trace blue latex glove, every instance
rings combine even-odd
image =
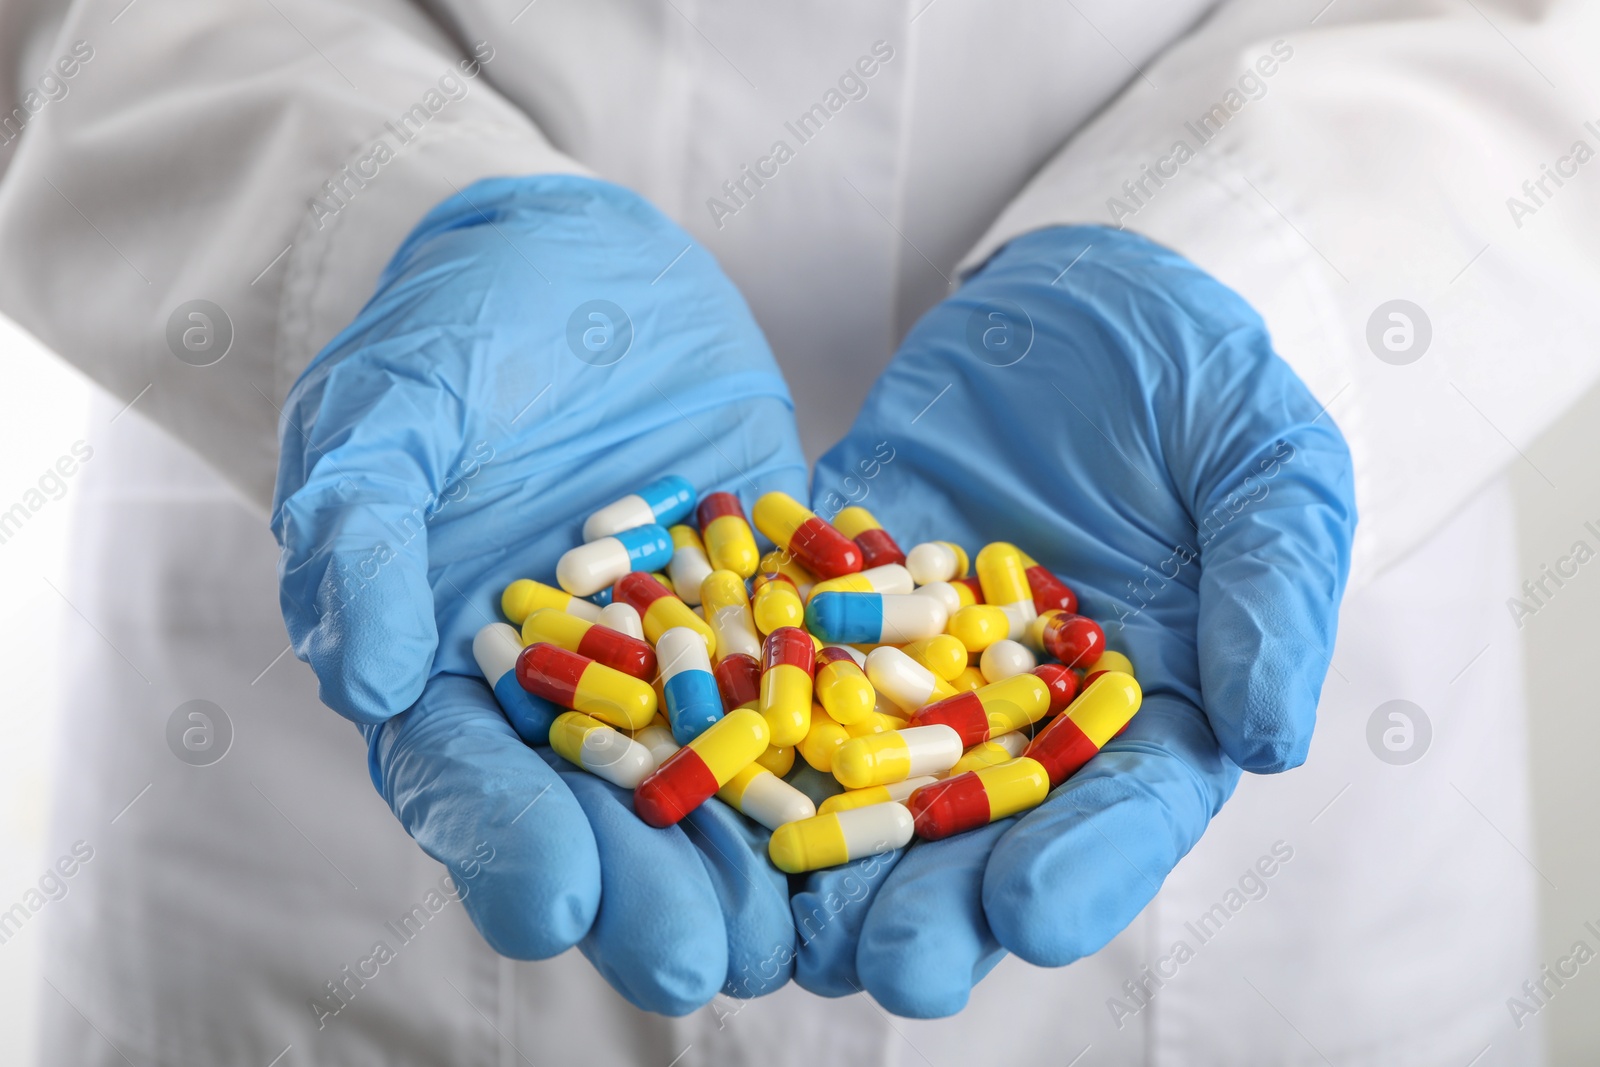
[[[1145,701],[1127,730],[1033,812],[942,841],[914,843],[896,862],[866,862],[812,875],[793,903],[800,922],[833,897],[855,900],[802,946],[796,978],[825,996],[865,989],[893,1013],[923,1017],[953,1014],[1007,950],[1041,967],[1066,965],[1101,948],[1137,915],[1233,791],[1241,771],[1280,772],[1305,760],[1333,641],[1355,522],[1350,457],[1339,433],[1293,372],[1274,354],[1262,320],[1235,294],[1180,257],[1132,234],[1097,228],[1057,228],[1015,239],[913,329],[849,435],[822,460],[813,492],[818,512],[831,513],[851,499],[866,504],[903,546],[938,537],[975,549],[992,540],[1013,541],[1066,579],[1080,596],[1080,611],[1103,622],[1110,646],[1130,655]],[[868,481],[859,465],[883,440],[896,458]]]
[[[577,944],[620,993],[642,1008],[676,1014],[695,1009],[720,990],[755,995],[786,982],[794,939],[785,881],[766,861],[766,834],[715,801],[672,830],[652,830],[631,812],[631,797],[519,738],[480,677],[470,650],[474,633],[499,616],[499,592],[515,577],[551,579],[559,554],[578,543],[586,515],[665,472],[682,474],[703,491],[726,487],[750,502],[764,490],[804,491],[806,479],[787,388],[743,300],[704,249],[637,196],[615,186],[574,176],[481,181],[432,211],[399,249],[361,315],[319,354],[290,392],[280,432],[282,456],[272,522],[280,546],[281,605],[296,654],[314,667],[325,703],[363,727],[373,781],[417,844],[452,871],[473,921],[492,947],[511,957],[544,959]]]

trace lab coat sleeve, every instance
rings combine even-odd
[[[1039,227],[1072,222],[1123,226],[1178,251],[1241,293],[1262,313],[1276,345],[1344,432],[1353,454],[1360,516],[1352,584],[1366,581],[1417,545],[1507,464],[1523,464],[1541,487],[1549,481],[1528,456],[1529,444],[1600,375],[1600,105],[1592,56],[1600,12],[1581,4],[1232,0],[1132,80],[1120,97],[1068,142],[1007,208],[961,266],[970,272],[1008,239]]]
[[[292,380],[316,351],[355,316],[393,250],[429,208],[482,176],[581,170],[494,90],[495,41],[458,41],[405,0],[145,0],[24,0],[0,7],[0,308],[100,384],[197,450],[263,510],[271,497],[280,406]]]

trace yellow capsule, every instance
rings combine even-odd
[[[892,851],[909,843],[915,831],[910,812],[903,804],[891,802],[832,812],[780,826],[769,840],[769,857],[779,870],[793,874],[837,865],[867,856]]]
[[[979,551],[976,561],[976,571],[986,603],[999,608],[1025,601],[1031,606],[1033,597],[1027,578],[1022,555],[1015,545],[1004,542],[993,542]]]
[[[790,578],[796,587],[803,599],[808,597],[817,582],[817,578],[784,550],[774,549],[760,558],[759,565],[760,573],[779,572]]]
[[[901,782],[855,790],[848,790],[825,799],[818,808],[819,815],[889,802],[904,802],[917,788],[938,781],[933,775],[909,778]]]
[[[1085,672],[1085,677],[1101,672],[1116,671],[1130,675],[1134,675],[1133,667],[1128,657],[1121,653],[1107,649]]]
[[[996,641],[1007,638],[1010,632],[1010,619],[1000,608],[987,604],[974,605],[961,609],[951,616],[946,631],[958,639],[970,653],[980,653]]]
[[[811,767],[823,773],[831,773],[834,751],[851,736],[844,726],[833,720],[821,706],[813,704],[809,728],[804,738],[796,746],[800,754]]]
[[[968,651],[959,639],[949,634],[942,634],[934,637],[911,642],[901,647],[904,653],[945,681],[954,682],[968,666]]]
[[[769,746],[766,751],[755,761],[779,777],[787,775],[792,768],[795,760],[796,752],[794,746]]]
[[[804,627],[805,608],[797,588],[791,579],[780,571],[758,573],[753,582],[754,593],[751,602],[751,608],[757,629],[764,635],[784,626]]]
[[[905,728],[910,723],[907,719],[874,710],[868,716],[845,725],[845,727],[852,737],[863,736],[893,731]]]
[[[967,692],[974,691],[989,683],[979,668],[968,666],[962,672],[951,684],[959,692]]]
[[[597,622],[601,608],[589,601],[575,597],[561,589],[528,579],[519,579],[509,584],[503,592],[501,600],[502,610],[508,620],[517,625],[521,625],[530,613],[541,608],[552,608],[591,622]]]

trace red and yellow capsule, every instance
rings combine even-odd
[[[675,824],[713,795],[765,752],[770,736],[765,719],[757,711],[738,709],[729,713],[671,756],[637,787],[634,794],[635,812],[649,825],[662,828]]]
[[[833,719],[846,726],[865,720],[873,714],[877,698],[876,692],[864,671],[864,657],[858,658],[858,654],[841,646],[826,646],[817,653],[814,688],[817,699]]]
[[[937,724],[948,725],[960,735],[964,748],[978,745],[990,739],[1022,729],[1043,718],[1050,706],[1050,690],[1044,680],[1032,674],[1026,673],[986,685],[974,692],[958,694],[922,708],[911,720],[914,726]]]
[[[1068,667],[1084,667],[1098,660],[1105,651],[1104,631],[1099,624],[1084,616],[1064,611],[1052,611],[1043,616],[1043,622],[1034,624],[1038,637],[1038,642],[1044,650]]]
[[[975,561],[975,567],[985,603],[999,608],[1006,615],[1009,625],[1008,637],[1014,640],[1023,637],[1028,624],[1036,615],[1032,591],[1027,578],[1023,555],[1015,545],[1005,542],[993,542],[981,549]]]
[[[657,669],[657,656],[649,644],[620,632],[552,608],[540,608],[528,615],[523,624],[521,634],[522,644],[529,645],[542,642],[552,644],[647,682],[654,679]]]
[[[1026,577],[1032,593],[1036,612],[1040,614],[1050,610],[1062,610],[1076,613],[1078,602],[1075,593],[1051,571],[1026,554],[1022,553]]]
[[[1065,711],[1037,734],[1024,754],[1044,766],[1052,788],[1064,781],[1080,768],[1125,727],[1142,703],[1142,690],[1131,675],[1116,671],[1103,672]]]
[[[771,743],[780,746],[797,744],[805,738],[810,726],[816,645],[810,635],[798,628],[782,627],[768,635],[763,646],[763,664],[759,708],[770,728]]]
[[[781,627],[804,627],[805,607],[797,587],[792,579],[780,571],[758,573],[754,579],[751,607],[756,627],[761,634],[768,634]]]
[[[906,555],[871,512],[859,506],[850,506],[843,509],[835,516],[834,525],[846,536],[854,540],[862,551],[864,568],[873,568],[888,564],[905,564]]]
[[[1033,759],[1021,757],[995,765],[964,773],[918,789],[907,801],[917,835],[928,840],[936,840],[985,825],[1036,807],[1044,801],[1051,787],[1045,768]]]
[[[771,491],[757,500],[753,514],[756,527],[773,542],[791,555],[809,571],[823,579],[832,578],[860,571],[863,565],[862,551],[854,542],[787,494]]]
[[[782,573],[794,583],[803,601],[807,599],[817,582],[817,577],[805,568],[786,551],[782,549],[774,549],[761,557],[758,570],[763,573]]]
[[[734,494],[726,492],[713,492],[702,499],[697,510],[697,520],[709,562],[713,568],[731,570],[743,580],[755,573],[759,557],[759,550],[741,504]]]
[[[740,708],[758,709],[762,670],[760,659],[744,653],[734,653],[723,657],[713,670],[725,711],[731,711]]]
[[[583,713],[610,725],[630,730],[644,727],[655,717],[659,705],[656,690],[648,683],[556,645],[541,642],[526,646],[518,656],[515,667],[517,680],[524,689],[561,706]]]
[[[1050,689],[1050,705],[1047,715],[1057,715],[1071,704],[1081,688],[1076,674],[1071,668],[1059,663],[1046,663],[1035,667],[1031,673],[1043,680]]]
[[[1131,662],[1124,654],[1110,650],[1105,650],[1097,660],[1085,669],[1084,684],[1090,683],[1101,674],[1110,671],[1119,671],[1130,675],[1134,674]]]
[[[687,627],[699,633],[705,641],[708,652],[714,654],[717,647],[716,638],[710,626],[651,574],[635,571],[625,575],[616,582],[613,593],[615,601],[628,604],[640,614],[647,640],[655,644],[667,630],[680,626]]]

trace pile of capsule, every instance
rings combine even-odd
[[[866,509],[848,506],[830,524],[784,493],[767,493],[753,506],[754,527],[778,547],[763,557],[737,496],[715,491],[699,501],[687,480],[669,475],[592,514],[583,527],[584,542],[559,559],[555,587],[523,578],[505,588],[501,607],[511,624],[491,623],[474,640],[476,662],[517,731],[533,744],[544,741],[569,762],[634,793],[635,812],[651,826],[670,827],[714,795],[773,831],[768,852],[776,868],[795,874],[970,830],[1035,807],[1129,723],[1142,693],[1126,657],[1106,649],[1102,627],[1076,612],[1077,597],[1058,577],[1007,542],[986,544],[972,562],[956,543],[929,541],[904,552]],[[790,783],[810,775],[808,792]]]

